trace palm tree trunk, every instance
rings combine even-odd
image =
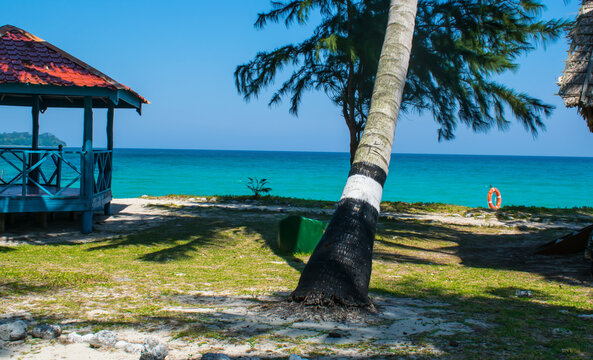
[[[405,83],[413,37],[417,4],[417,0],[391,0],[388,24],[376,78],[368,120],[358,148],[340,201],[327,229],[302,273],[297,289],[292,294],[293,300],[313,304],[333,304],[363,306],[369,304],[368,291],[372,267],[372,252],[383,187],[388,171],[397,120]]]

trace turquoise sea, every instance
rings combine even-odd
[[[251,193],[246,186],[248,177],[269,178],[272,195],[338,201],[349,170],[348,153],[228,151],[191,150],[116,149],[114,154],[113,197],[137,197],[145,194],[154,196],[172,194],[209,195],[246,195]],[[491,184],[502,192],[503,205],[525,205],[558,207],[593,206],[593,158],[497,156],[394,154],[383,195],[383,200],[413,202],[438,202],[472,206],[487,206],[487,193]]]

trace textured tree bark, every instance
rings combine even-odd
[[[368,119],[346,184],[340,201],[327,229],[302,273],[297,289],[292,294],[293,300],[313,304],[332,304],[354,306],[364,306],[369,304],[368,291],[372,267],[372,252],[383,187],[387,175],[399,110],[404,89],[412,43],[417,5],[417,0],[391,0],[388,23],[377,74]]]

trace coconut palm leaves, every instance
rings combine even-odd
[[[509,124],[508,112],[534,135],[544,127],[542,117],[550,114],[552,106],[495,81],[494,76],[517,68],[517,58],[541,44],[558,38],[570,23],[562,20],[539,20],[543,6],[539,0],[419,0],[413,46],[402,106],[403,111],[431,112],[440,126],[437,137],[448,140],[454,138],[454,131],[460,122],[477,131],[486,131],[494,127],[505,130]],[[287,45],[271,51],[258,53],[252,61],[237,67],[235,77],[237,89],[247,99],[257,97],[262,90],[272,85],[278,74],[285,69],[293,72],[275,91],[270,100],[270,106],[286,99],[290,100],[290,111],[297,115],[304,91],[316,90],[325,92],[340,109],[350,132],[350,149],[352,161],[367,119],[376,71],[385,31],[389,6],[389,0],[297,0],[299,1],[273,1],[271,10],[258,16],[256,27],[263,28],[269,23],[285,22],[286,26],[308,23],[313,12],[319,13],[321,19],[311,36],[300,43]]]

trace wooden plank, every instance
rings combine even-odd
[[[47,191],[53,195],[52,198],[76,198],[80,197],[80,188],[71,187],[63,189],[58,187],[54,185],[48,185],[44,187]],[[2,192],[0,195],[0,199],[4,198],[9,197],[15,200],[22,197],[23,191],[21,184],[16,183],[11,185],[0,185],[0,189]],[[28,186],[27,193],[27,197],[48,197],[49,195],[44,192],[37,194],[32,194],[30,190],[33,187],[37,187],[34,185],[32,186]],[[60,195],[56,197],[55,194],[59,193]]]
[[[46,212],[83,211],[90,210],[88,202],[86,202],[79,198],[67,199],[52,199],[44,197],[31,197],[33,198],[19,199],[17,200],[9,198],[0,198],[0,213],[27,213]]]
[[[52,96],[46,95],[43,100],[43,105],[49,108],[83,108],[84,106],[83,97],[67,96],[70,101],[65,98],[67,97]],[[0,94],[0,105],[21,106],[31,107],[31,95],[9,94]],[[93,97],[93,108],[106,108],[109,106],[105,103],[113,100],[109,97]],[[122,108],[134,109],[134,107],[126,102],[122,101],[115,107]]]
[[[112,195],[111,190],[108,190],[100,194],[98,194],[93,197],[92,208],[92,209],[97,210],[103,208],[104,205],[111,202],[112,200]]]
[[[42,85],[32,85],[3,83],[5,84],[0,84],[0,93],[12,94],[43,95],[81,96],[104,97],[109,97],[113,95],[115,91],[107,88],[89,87],[64,86]]]
[[[128,91],[124,90],[119,90],[118,93],[118,100],[121,100],[127,103],[136,109],[139,114],[141,114],[142,102],[139,98],[132,93]]]

